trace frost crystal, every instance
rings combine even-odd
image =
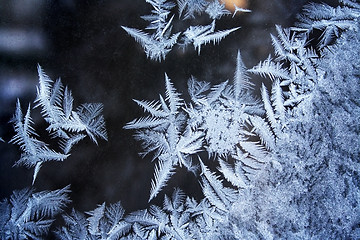
[[[179,11],[179,19],[183,15],[185,19],[190,18],[195,18],[195,14],[200,14],[205,11],[213,21],[211,24],[203,26],[189,26],[185,31],[172,34],[174,15],[171,15],[175,4],[165,0],[147,0],[146,2],[150,3],[154,9],[151,15],[142,16],[143,19],[150,22],[149,26],[145,29],[153,33],[144,32],[143,30],[122,26],[123,29],[139,43],[140,43],[149,59],[155,60],[160,62],[165,59],[167,55],[175,45],[178,45],[184,47],[192,43],[200,55],[200,47],[210,42],[217,43],[219,42],[228,35],[239,28],[235,28],[224,30],[215,31],[215,20],[220,18],[225,15],[230,15],[229,11],[225,9],[223,4],[221,4],[216,0],[209,2],[201,0],[178,0],[177,4]]]

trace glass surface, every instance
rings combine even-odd
[[[38,63],[53,80],[61,77],[63,83],[72,90],[75,100],[74,107],[86,102],[100,102],[104,104],[104,114],[109,137],[109,141],[99,141],[99,147],[87,140],[74,147],[70,158],[61,163],[51,162],[44,165],[35,184],[38,190],[55,189],[71,183],[73,204],[80,210],[89,210],[103,201],[112,202],[120,200],[126,209],[130,211],[146,207],[154,165],[151,161],[151,155],[143,159],[137,153],[141,151],[141,144],[133,139],[134,131],[122,129],[124,125],[133,119],[141,116],[141,111],[132,99],[152,100],[164,93],[164,73],[166,72],[184,98],[188,98],[186,82],[190,76],[195,76],[198,80],[219,83],[233,77],[237,50],[241,50],[242,57],[247,67],[252,67],[260,60],[264,60],[272,50],[270,34],[275,32],[275,25],[290,26],[295,19],[296,15],[307,1],[249,1],[248,5],[242,1],[238,2],[253,12],[224,17],[217,23],[218,29],[227,29],[240,26],[241,29],[229,35],[217,45],[209,44],[202,47],[200,56],[190,44],[185,50],[175,47],[168,55],[165,61],[159,63],[148,59],[140,45],[121,28],[121,26],[144,28],[148,24],[139,17],[150,13],[152,7],[144,1],[76,1],[72,0],[54,1],[35,0],[31,1],[0,1],[0,58],[1,136],[8,141],[13,134],[12,125],[8,123],[14,113],[16,98],[21,100],[23,112],[29,101],[33,107],[38,79],[36,67]],[[10,167],[19,156],[17,146],[1,143],[1,169],[5,174],[1,176],[1,198],[7,197],[15,189],[19,189],[31,185],[32,169]],[[177,181],[167,188],[171,192],[173,187],[188,188],[194,194],[200,190],[192,174],[183,172],[178,174]],[[39,109],[34,109],[33,116],[36,127],[45,130],[45,122],[40,119]],[[210,20],[202,16],[197,19],[189,20],[182,25],[210,24]],[[41,131],[41,137],[46,143],[47,132]],[[182,24],[177,18],[175,24]]]
[[[283,0],[265,1],[261,0],[237,1],[245,8],[251,9],[252,13],[240,13],[223,17],[217,23],[218,30],[242,27],[214,45],[210,43],[202,46],[200,55],[191,44],[184,49],[175,46],[162,62],[154,61],[148,58],[140,45],[120,27],[125,26],[144,29],[148,23],[139,17],[150,13],[152,7],[143,0],[91,0],[87,1],[65,0],[52,1],[40,0],[14,0],[10,1],[0,0],[0,137],[8,142],[14,134],[13,128],[10,122],[15,110],[16,98],[20,100],[24,112],[29,103],[34,108],[38,81],[37,64],[54,80],[58,78],[73,91],[75,108],[83,103],[103,103],[108,141],[100,140],[97,146],[88,137],[75,146],[71,152],[71,156],[63,162],[49,162],[44,164],[33,187],[38,191],[59,189],[71,183],[71,206],[81,211],[90,211],[103,202],[112,203],[120,201],[127,212],[147,208],[154,168],[151,154],[142,158],[139,154],[142,150],[141,143],[133,138],[135,131],[123,129],[127,122],[145,115],[132,99],[147,100],[159,99],[159,94],[165,95],[164,74],[168,75],[175,87],[186,101],[190,98],[187,92],[187,81],[192,75],[199,80],[217,84],[233,78],[238,49],[247,68],[251,68],[268,57],[273,51],[270,34],[276,34],[275,24],[284,27],[293,26],[296,16],[309,1],[301,0]],[[8,143],[0,143],[0,199],[8,198],[14,190],[32,186],[33,169],[12,166],[21,155],[18,146]],[[202,199],[201,187],[196,176],[180,168],[158,197],[153,200],[150,204],[162,204],[164,194],[171,194],[175,186],[183,189],[186,194],[197,199]],[[32,109],[32,116],[40,139],[54,147],[54,140],[49,137],[46,131],[47,123],[41,118],[41,109]],[[174,33],[190,25],[202,25],[211,23],[204,15],[195,19],[186,20],[174,19]],[[255,90],[260,89],[262,81],[270,87],[270,81],[254,76]],[[321,1],[333,5],[335,1]],[[227,3],[226,7],[232,8],[233,3]],[[260,96],[259,90],[255,93]]]

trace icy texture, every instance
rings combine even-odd
[[[360,233],[360,149],[360,104],[359,69],[360,63],[359,4],[354,1],[342,0],[337,8],[321,4],[308,6],[297,28],[285,29],[277,25],[277,36],[271,36],[276,58],[270,58],[247,70],[238,51],[233,81],[226,81],[214,86],[191,77],[188,82],[188,91],[192,102],[187,104],[165,73],[165,97],[161,96],[158,101],[134,100],[149,115],[129,122],[124,128],[136,130],[135,137],[143,143],[144,154],[153,154],[156,162],[149,202],[158,196],[166,187],[168,181],[178,168],[183,166],[198,177],[204,197],[197,201],[176,188],[171,196],[165,195],[162,206],[152,205],[145,209],[126,214],[120,203],[108,205],[104,203],[84,214],[75,210],[63,216],[64,225],[57,228],[56,235],[59,239],[360,239]],[[68,201],[67,197],[68,187],[60,190],[33,195],[27,190],[15,191],[10,200],[3,200],[0,205],[0,222],[2,238],[24,239],[28,237],[37,238],[47,233],[53,218]],[[55,82],[49,94],[39,94],[44,115],[51,127],[49,131],[60,137],[59,131],[82,132],[99,137],[107,138],[91,130],[63,127],[63,116],[75,116],[86,110],[70,111],[72,107],[71,94],[66,90],[58,94],[61,84]],[[30,111],[24,117],[18,104],[14,120],[16,135],[12,141],[20,145],[25,154],[33,154],[37,157],[37,145],[46,146],[36,136],[31,124]],[[189,17],[207,8],[203,1],[177,1],[181,4],[180,14]],[[250,74],[259,74],[273,82],[270,90],[262,84],[260,100],[255,99]],[[45,209],[37,208],[36,200],[42,197],[48,204]],[[162,2],[149,0],[150,4],[170,9],[171,5]],[[97,123],[100,109],[95,104],[91,115]],[[101,131],[105,131],[102,124],[95,124]],[[313,32],[320,31],[324,34],[317,35]],[[162,29],[169,29],[165,23]],[[340,20],[335,19],[337,13]]]
[[[202,144],[200,151],[206,151],[218,161],[218,172],[211,171],[205,164],[207,160],[194,161],[193,164],[200,164],[201,182],[204,198],[197,206],[201,208],[201,221],[188,221],[192,239],[355,239],[360,238],[359,219],[360,210],[359,153],[360,134],[359,121],[360,112],[359,65],[358,3],[345,0],[339,7],[333,8],[326,5],[311,5],[305,9],[312,9],[311,14],[303,15],[299,24],[302,28],[294,28],[284,29],[277,25],[277,36],[271,36],[275,52],[276,59],[269,58],[247,71],[238,53],[237,66],[233,83],[224,82],[212,87],[208,83],[197,81],[193,76],[189,81],[189,93],[192,103],[183,108],[186,113],[186,125],[196,132],[201,132]],[[259,74],[273,81],[271,91],[262,85],[262,104],[253,99],[248,73]],[[308,43],[313,36],[314,26],[302,24],[311,21],[314,16],[325,25],[318,29],[325,32],[319,38],[311,41],[319,43],[311,47]],[[348,25],[342,28],[337,21],[325,21],[330,17],[323,13],[331,11],[347,14]],[[231,188],[224,185],[224,179],[232,184]],[[170,235],[165,232],[159,232],[156,236]],[[328,36],[329,29],[338,31]],[[149,232],[147,236],[154,236],[155,232]]]
[[[17,101],[16,110],[12,121],[14,126],[15,134],[9,142],[19,145],[22,152],[20,159],[14,164],[17,166],[34,167],[33,184],[43,163],[49,161],[62,161],[69,157],[69,153],[74,144],[83,139],[87,134],[93,142],[97,143],[97,138],[101,138],[107,141],[107,135],[104,118],[101,114],[103,106],[99,103],[90,103],[82,104],[75,112],[73,109],[73,98],[70,90],[66,86],[65,89],[60,79],[54,83],[44,72],[40,66],[38,66],[39,82],[37,89],[36,107],[41,107],[43,116],[45,120],[50,126],[46,129],[52,136],[60,139],[59,144],[64,153],[61,153],[49,148],[47,144],[42,141],[37,139],[38,135],[32,125],[31,111],[30,104],[24,117],[19,100]]]
[[[53,191],[45,191],[33,193],[33,189],[25,189],[13,192],[10,199],[5,199],[0,202],[0,239],[17,239],[21,240],[30,239],[41,239],[48,234],[51,225],[55,219],[55,216],[62,212],[65,207],[70,201],[68,196],[69,190],[69,186],[65,187],[65,188]]]
[[[138,29],[122,26],[123,29],[139,43],[143,47],[147,57],[160,62],[165,59],[167,55],[172,49],[176,45],[184,47],[192,43],[194,47],[200,55],[201,46],[213,42],[214,44],[218,43],[229,34],[239,29],[239,27],[230,29],[215,31],[215,26],[216,20],[226,15],[230,15],[229,11],[225,9],[225,5],[216,0],[212,1],[196,0],[178,0],[176,4],[170,1],[164,0],[145,0],[153,6],[152,15],[141,16],[143,19],[150,22],[147,28],[148,32]],[[179,17],[185,19],[192,18],[203,13],[206,13],[212,21],[210,24],[204,26],[192,25],[182,32],[172,33],[173,24],[175,13],[171,12],[177,5]],[[243,12],[247,12],[245,9]]]

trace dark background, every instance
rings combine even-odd
[[[161,64],[147,59],[141,47],[120,26],[125,26],[144,29],[148,24],[139,17],[150,13],[151,5],[142,0],[90,0],[86,1],[66,0],[0,0],[0,135],[7,143],[14,133],[12,126],[9,122],[15,109],[16,98],[20,99],[24,112],[29,102],[33,106],[38,80],[36,66],[38,62],[53,80],[59,77],[72,90],[76,106],[86,102],[103,102],[109,141],[100,141],[98,147],[87,138],[74,147],[69,158],[62,163],[54,162],[45,163],[40,171],[34,186],[38,190],[53,190],[71,184],[73,205],[77,210],[86,211],[91,210],[104,201],[111,203],[120,200],[127,212],[147,207],[154,164],[149,155],[144,159],[137,155],[141,150],[140,144],[132,138],[133,131],[123,129],[124,124],[143,115],[142,111],[131,99],[158,100],[158,94],[164,94],[164,73],[166,72],[184,98],[188,100],[186,80],[192,75],[198,79],[214,83],[219,83],[233,77],[237,50],[240,49],[245,65],[250,68],[273,52],[269,33],[276,34],[275,23],[285,27],[292,26],[297,15],[308,1],[302,0],[249,0],[248,6],[253,13],[225,17],[216,24],[218,30],[241,26],[241,29],[231,34],[215,46],[211,44],[202,47],[200,57],[191,45],[185,51],[175,48]],[[33,170],[22,167],[12,168],[13,163],[21,156],[17,146],[6,143],[0,143],[0,199],[10,196],[13,190],[31,186]],[[172,178],[164,192],[168,194],[177,186],[185,190],[188,195],[198,197],[200,193],[200,186],[195,176],[181,168]],[[45,130],[46,126],[40,115],[40,109],[33,109],[32,114],[36,129],[44,142],[51,142]],[[178,24],[194,25],[211,23],[209,19],[202,17],[197,20],[185,21]],[[162,193],[153,202],[162,202]]]

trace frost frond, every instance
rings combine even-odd
[[[18,166],[24,166],[28,168],[35,167],[33,177],[33,184],[36,179],[38,173],[40,169],[41,163],[48,161],[63,161],[70,155],[66,154],[59,153],[49,148],[45,143],[41,141],[36,138],[38,136],[32,126],[32,120],[30,114],[30,104],[25,116],[23,116],[19,100],[17,101],[16,110],[14,116],[12,120],[16,134],[11,138],[10,143],[19,145],[22,151],[21,158],[13,165]]]
[[[235,201],[237,193],[233,190],[229,188],[223,186],[222,181],[220,181],[218,177],[208,169],[208,167],[203,164],[201,160],[202,159],[199,159],[203,177],[202,178],[202,186],[203,192],[207,200],[219,210],[224,212],[228,212],[230,205]]]
[[[204,26],[191,26],[184,32],[185,40],[186,43],[192,43],[194,47],[198,52],[199,55],[201,51],[201,46],[213,42],[214,44],[218,43],[224,38],[231,33],[239,29],[240,27],[224,30],[215,31],[215,21],[213,21],[212,24]]]
[[[226,15],[230,15],[231,13],[230,11],[225,8],[225,4],[224,3],[220,3],[220,1],[212,1],[207,7],[205,11],[209,16],[211,19],[216,20],[214,19],[219,19],[224,16]]]
[[[248,89],[252,89],[254,85],[253,83],[249,81],[249,78],[247,74],[245,65],[242,60],[241,57],[240,51],[238,51],[237,54],[236,70],[235,71],[234,78],[233,82],[234,88],[235,99],[239,100],[240,96],[243,91]]]
[[[177,0],[178,7],[179,11],[179,18],[181,18],[183,16],[184,19],[195,18],[195,14],[197,14],[199,15],[204,12],[209,3],[207,1],[203,0]]]
[[[265,60],[266,61],[261,62],[256,66],[251,69],[247,70],[252,73],[257,74],[263,77],[268,76],[273,82],[276,78],[285,79],[283,80],[290,79],[288,72],[282,67],[281,63],[277,62],[276,63],[272,60],[270,56]]]
[[[64,188],[52,191],[43,191],[34,193],[32,189],[25,189],[17,191],[13,191],[13,193],[10,197],[10,201],[6,202],[7,213],[2,213],[1,219],[5,218],[7,214],[9,217],[2,223],[2,227],[0,230],[0,236],[5,239],[43,239],[49,232],[50,227],[55,220],[55,216],[62,212],[63,210],[70,201],[68,195],[70,191],[68,185]]]
[[[157,166],[155,168],[154,178],[151,183],[151,189],[150,193],[149,202],[154,198],[155,198],[160,191],[166,186],[166,184],[170,178],[174,173],[175,168],[174,167],[173,163],[169,160],[163,160],[159,159]]]

